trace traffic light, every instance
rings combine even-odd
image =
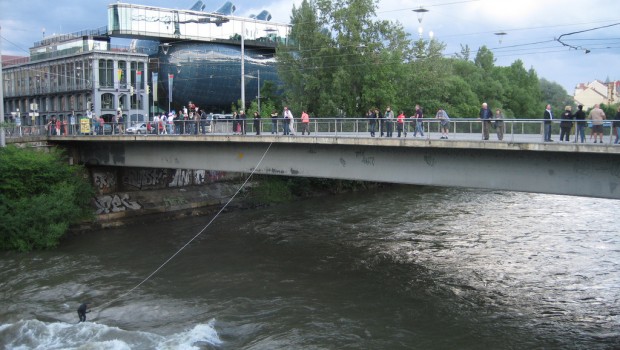
[[[150,85],[146,85],[146,91],[148,95],[150,92]]]
[[[134,94],[134,87],[130,85],[130,90],[129,92],[132,97]]]
[[[88,101],[90,102],[87,102],[87,111],[93,111],[94,108],[92,107],[94,107],[92,103],[93,102]]]

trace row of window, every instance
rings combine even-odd
[[[32,95],[86,89],[91,89],[93,84],[92,79],[92,63],[88,60],[77,60],[48,65],[29,65],[16,69],[8,69],[4,74],[4,91],[6,97]],[[115,68],[115,61],[111,59],[100,59],[98,65],[99,87],[110,88],[127,88],[128,84],[143,90],[145,86],[144,71],[145,66],[144,62],[124,61],[118,61]],[[118,84],[115,87],[115,73]]]

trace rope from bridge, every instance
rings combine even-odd
[[[195,235],[171,256],[139,283],[135,286],[119,296],[110,301],[104,303],[97,307],[91,308],[99,310],[95,318],[98,318],[103,309],[113,303],[123,298],[131,293],[154,276],[158,272],[167,264],[179,254],[206,230],[218,217],[236,197],[249,181],[268,153],[273,143],[270,143],[262,156],[247,178],[232,196],[208,223]]]

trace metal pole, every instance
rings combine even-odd
[[[241,105],[242,103],[241,109],[245,111],[245,77],[244,56],[244,47],[245,27],[245,23],[243,20],[241,24],[242,25],[241,42]]]
[[[3,93],[4,81],[2,71],[2,46],[1,25],[0,27],[0,147],[5,147],[6,145],[5,135],[4,122],[4,98]]]
[[[258,75],[257,73],[258,79],[258,95],[257,99],[258,101],[258,109],[259,115],[261,114],[260,101],[260,70],[258,70]]]

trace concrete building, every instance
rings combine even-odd
[[[610,82],[607,83],[596,80],[589,83],[581,83],[575,87],[574,97],[575,103],[583,105],[585,109],[591,108],[596,104],[603,104],[611,105],[620,102],[620,81]]]
[[[73,115],[76,122],[80,117],[92,114],[103,117],[108,122],[120,108],[127,124],[144,119],[148,116],[149,96],[146,90],[146,77],[148,73],[148,55],[125,49],[116,49],[111,46],[106,28],[48,37],[37,43],[30,49],[30,58],[3,60],[4,111],[8,120],[19,121],[23,126],[44,124],[54,116],[64,122],[70,123]]]

